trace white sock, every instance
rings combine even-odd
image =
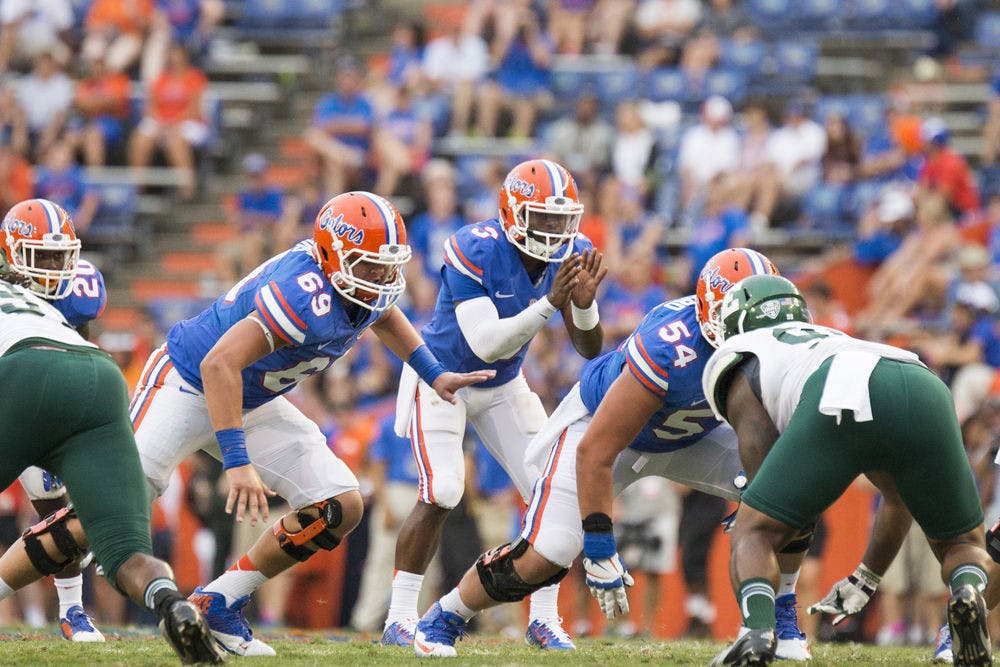
[[[717,612],[715,606],[711,603],[707,597],[701,594],[695,594],[686,598],[685,603],[685,611],[688,617],[697,619],[705,623],[710,624],[714,622]]]
[[[477,612],[471,609],[462,601],[458,587],[455,588],[439,600],[442,610],[448,612],[456,614],[460,616],[467,621],[473,617]]]
[[[244,556],[220,576],[204,587],[204,592],[214,592],[224,595],[227,606],[231,606],[235,601],[254,592],[260,586],[269,579],[259,571],[246,554]]]
[[[417,607],[419,595],[424,575],[397,570],[393,579],[390,606],[385,626],[398,621],[413,620],[419,618]]]
[[[558,607],[558,600],[559,584],[555,584],[536,590],[530,597],[529,622],[536,620],[554,620],[559,618]]]
[[[65,578],[55,578],[54,583],[57,591],[59,603],[59,618],[66,618],[69,610],[72,606],[82,606],[82,598],[83,578],[82,573],[73,577]]]
[[[4,581],[0,578],[0,600],[6,599],[12,595],[15,591]]]
[[[799,577],[799,572],[798,570],[792,573],[781,573],[780,576],[777,597],[795,594],[796,585]]]

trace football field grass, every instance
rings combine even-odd
[[[544,652],[514,640],[491,637],[470,637],[458,643],[459,658],[443,661],[448,665],[581,665],[706,665],[725,645],[708,641],[675,640],[671,641],[592,639],[577,640],[577,652]],[[54,627],[52,636],[37,630],[19,632],[14,629],[0,630],[0,665],[87,665],[91,664],[133,666],[180,665],[165,642],[150,628],[129,629],[116,633],[107,631],[108,641],[102,644],[76,644],[52,637],[59,632]],[[261,637],[273,646],[279,655],[273,659],[241,659],[230,656],[227,664],[262,665],[393,665],[418,663],[409,649],[379,646],[369,635],[331,631],[322,633],[282,634],[261,633]],[[823,667],[848,664],[861,665],[908,665],[929,664],[932,648],[886,648],[853,644],[815,644],[811,666]]]

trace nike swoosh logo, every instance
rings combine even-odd
[[[196,392],[187,389],[183,386],[179,386],[178,388],[180,392],[196,396],[202,395]]]
[[[433,654],[433,648],[425,645],[418,639],[416,637],[414,641],[414,645],[421,653],[428,654]]]
[[[509,294],[504,294],[499,291],[497,291],[493,294],[497,298],[511,298],[515,296],[513,293]]]

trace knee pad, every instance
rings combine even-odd
[[[294,532],[286,530],[282,517],[275,523],[272,529],[280,547],[292,557],[301,562],[307,561],[317,549],[334,550],[342,539],[329,531],[340,526],[343,520],[343,513],[341,504],[335,497],[306,506],[295,512],[301,529]],[[318,516],[314,517],[311,512],[305,511],[312,508],[318,509]],[[307,548],[310,543],[315,549]]]
[[[43,575],[49,575],[57,573],[84,554],[86,550],[78,544],[67,526],[69,521],[78,517],[72,507],[66,507],[59,510],[38,523],[25,530],[22,536],[25,546],[26,553],[33,566]],[[61,562],[54,561],[46,551],[39,538],[46,534],[51,535],[57,550],[66,559]]]
[[[800,530],[791,541],[778,552],[784,554],[792,554],[801,553],[807,551],[812,543],[813,533],[815,526],[815,521],[813,523]]]
[[[563,569],[557,574],[542,582],[535,584],[526,583],[514,568],[514,560],[524,554],[529,543],[521,538],[512,543],[503,545],[481,555],[476,564],[477,572],[484,589],[490,598],[498,602],[514,602],[519,601],[537,590],[560,582],[567,575],[568,569]]]
[[[464,475],[458,476],[443,474],[439,476],[433,476],[430,483],[432,488],[434,504],[441,508],[450,510],[453,509],[460,503],[464,493]]]

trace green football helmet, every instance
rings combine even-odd
[[[792,282],[783,277],[775,275],[754,275],[742,280],[726,293],[720,308],[724,340],[739,334],[792,321],[811,323],[812,319],[804,299],[799,291]]]

